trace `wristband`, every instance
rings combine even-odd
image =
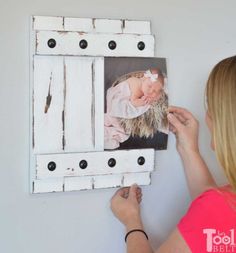
[[[136,232],[140,232],[144,234],[148,241],[148,237],[146,233],[144,233],[146,232],[140,229],[134,229],[130,231],[126,234],[125,239],[125,243],[127,240],[127,238],[131,233]]]

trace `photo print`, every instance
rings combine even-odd
[[[105,77],[104,100],[104,144],[105,150],[126,149],[153,148],[157,150],[162,150],[167,148],[168,134],[168,124],[166,110],[168,106],[167,77],[166,58],[120,57],[105,57],[105,68],[104,73]]]

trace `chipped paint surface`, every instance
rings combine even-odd
[[[148,185],[151,181],[151,172],[154,168],[154,150],[120,150],[109,152],[104,152],[104,56],[115,56],[154,57],[154,50],[155,38],[151,33],[149,21],[139,21],[119,19],[81,18],[32,16],[32,34],[34,46],[32,53],[33,57],[32,110],[32,160],[34,160],[31,185],[33,193],[58,192],[128,186],[135,182],[141,185]],[[115,40],[118,46],[116,50],[110,50],[107,45],[109,40]],[[110,157],[117,159],[117,166],[111,169],[107,162]],[[146,162],[145,166],[137,165],[137,156],[145,156]],[[78,162],[84,159],[88,161],[87,169],[81,169]],[[48,41],[51,37],[56,40],[56,45],[53,49],[48,47]],[[88,48],[81,49],[78,42],[83,39],[88,42]],[[137,44],[141,39],[146,46],[144,51],[138,50]],[[57,167],[52,171],[48,170],[48,163],[54,161]]]

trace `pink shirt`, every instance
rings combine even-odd
[[[229,191],[229,187],[225,186],[218,189],[209,189],[196,198],[191,204],[186,214],[182,218],[178,224],[177,227],[180,233],[193,253],[218,252],[236,252],[236,194]]]

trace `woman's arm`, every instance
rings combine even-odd
[[[136,185],[132,185],[131,187],[127,187],[119,189],[111,199],[111,208],[115,216],[124,224],[126,229],[126,233],[134,229],[139,229],[144,230],[141,218],[140,212],[140,208],[139,204],[140,204],[142,198],[142,194],[141,189]],[[128,235],[126,243],[127,243],[127,253],[154,253],[145,235],[141,232],[133,232]]]
[[[200,154],[198,144],[198,122],[190,112],[185,109],[178,107],[171,106],[168,110],[168,118],[170,125],[170,129],[176,136],[176,141],[177,149],[181,157],[184,166],[188,187],[192,198],[194,198],[206,190],[213,187],[217,187],[217,186],[206,164]]]
[[[111,200],[111,208],[115,216],[124,224],[126,229],[126,233],[134,229],[139,229],[144,230],[140,214],[140,208],[139,203],[141,202],[142,196],[141,189],[136,185],[119,189],[114,195]],[[191,253],[185,241],[176,227],[167,239],[155,252],[156,253]],[[126,243],[127,245],[127,253],[154,253],[154,252],[151,246],[144,233],[140,232],[133,232],[128,235]]]

